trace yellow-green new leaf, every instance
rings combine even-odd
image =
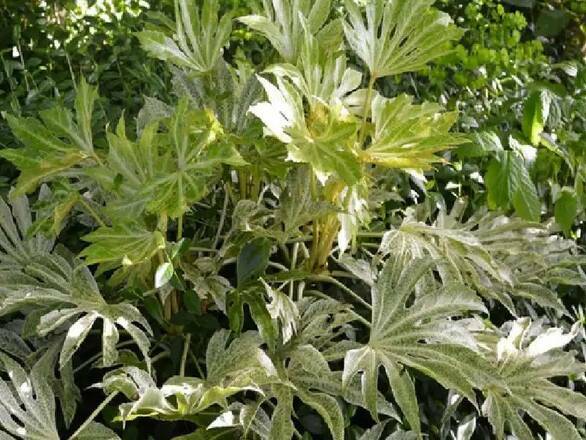
[[[289,160],[310,164],[319,180],[323,183],[331,176],[338,177],[349,185],[356,183],[361,177],[361,168],[357,155],[354,151],[354,142],[358,127],[357,121],[341,106],[330,106],[323,104],[314,109],[306,119],[301,95],[294,85],[284,78],[276,77],[278,87],[263,78],[259,78],[270,101],[258,103],[249,110],[264,123],[267,133],[275,137],[287,145]]]
[[[85,258],[86,264],[107,263],[112,263],[116,265],[130,266],[138,264],[148,260],[160,250],[165,249],[165,239],[160,231],[150,231],[138,225],[117,225],[112,227],[102,227],[91,233],[83,237],[83,240],[91,243],[91,245],[85,248],[80,255]]]
[[[391,168],[410,169],[429,169],[436,163],[443,160],[435,154],[468,141],[463,135],[448,132],[458,119],[455,112],[442,113],[440,105],[429,103],[418,105],[412,105],[412,97],[403,95],[390,99],[377,95],[371,103],[373,128],[371,145],[359,155],[363,161]]]

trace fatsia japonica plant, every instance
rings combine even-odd
[[[550,223],[531,223],[502,213],[468,210],[464,199],[447,202],[435,197],[409,207],[388,182],[402,181],[413,192],[422,191],[436,164],[447,161],[451,147],[467,148],[468,138],[451,130],[459,115],[408,95],[388,96],[378,88],[379,79],[416,71],[446,53],[463,32],[429,0],[348,0],[336,6],[329,0],[265,0],[252,16],[223,14],[217,0],[175,0],[175,19],[158,16],[136,35],[147,54],[162,61],[172,72],[173,103],[145,96],[142,111],[113,122],[96,116],[95,107],[108,100],[84,79],[79,82],[73,109],[60,104],[33,117],[5,116],[20,145],[0,151],[21,173],[0,206],[0,385],[0,439],[258,439],[275,440],[324,438],[358,440],[437,438],[546,438],[580,440],[585,432],[584,359],[576,350],[584,336],[582,308],[568,309],[558,292],[586,286],[585,259],[574,242],[558,236]],[[233,26],[245,27],[275,48],[262,69],[228,49]]]

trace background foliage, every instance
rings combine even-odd
[[[327,439],[503,438],[586,438],[584,274],[586,183],[586,2],[579,0],[437,0],[433,6],[448,14],[463,32],[445,23],[426,0],[396,1],[397,10],[384,10],[385,1],[182,1],[162,0],[36,1],[0,0],[0,165],[2,180],[0,211],[0,390],[6,398],[0,403],[0,438],[206,439],[210,438]],[[374,6],[371,15],[404,27],[368,36],[363,9]],[[403,49],[408,42],[432,48],[428,53]],[[396,38],[394,51],[384,44]]]

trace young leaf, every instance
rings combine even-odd
[[[155,277],[154,286],[156,288],[160,288],[165,285],[170,281],[173,276],[174,272],[173,264],[169,262],[165,262],[165,263],[160,264],[155,273]]]
[[[467,142],[466,138],[460,135],[448,133],[450,129],[456,121],[457,115],[453,113],[441,113],[439,105],[428,103],[420,105],[412,105],[412,98],[406,95],[390,99],[377,95],[372,102],[372,117],[374,124],[374,131],[371,145],[364,151],[360,153],[361,159],[366,162],[393,168],[429,169],[434,162],[442,161],[435,153]]]
[[[278,88],[263,78],[259,78],[269,98],[269,102],[261,102],[251,107],[250,111],[264,123],[267,133],[275,137],[287,145],[289,160],[310,164],[319,180],[323,183],[332,175],[341,179],[349,185],[356,183],[361,177],[361,167],[354,149],[354,141],[358,128],[358,122],[342,107],[321,105],[310,115],[309,124],[305,117],[302,99],[295,87],[288,81],[280,77],[276,77]]]
[[[540,136],[544,129],[548,118],[552,99],[551,93],[546,89],[534,91],[525,102],[524,108],[522,126],[523,132],[534,146],[538,146],[541,140]]]

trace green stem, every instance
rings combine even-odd
[[[185,372],[187,357],[189,350],[191,339],[191,335],[192,334],[188,333],[185,338],[184,348],[183,351],[181,360],[179,376],[183,377],[185,376]]]
[[[183,235],[183,215],[180,215],[178,219],[177,228],[177,237],[176,239],[178,243],[181,239]]]
[[[85,199],[82,195],[78,199],[81,204],[86,210],[95,220],[101,228],[102,227],[107,227],[107,226],[97,213]]]
[[[349,294],[355,299],[362,305],[369,310],[372,310],[372,306],[356,293],[345,285],[334,278],[328,276],[318,275],[314,275],[308,279],[319,282],[326,282],[335,285],[341,289],[345,292]]]
[[[359,136],[359,145],[362,147],[365,140],[366,134],[367,120],[370,113],[370,109],[374,84],[376,80],[376,75],[372,74],[368,85],[367,94],[364,106],[362,124]]]
[[[118,392],[117,390],[106,397],[104,400],[90,415],[74,433],[70,436],[68,440],[73,440],[86,429],[88,425],[92,422],[105,407],[109,403],[117,396]]]
[[[225,196],[222,210],[220,218],[220,220],[214,241],[212,247],[213,249],[217,249],[221,235],[221,232],[223,228],[226,219],[229,197],[229,193],[226,184],[225,191]]]

